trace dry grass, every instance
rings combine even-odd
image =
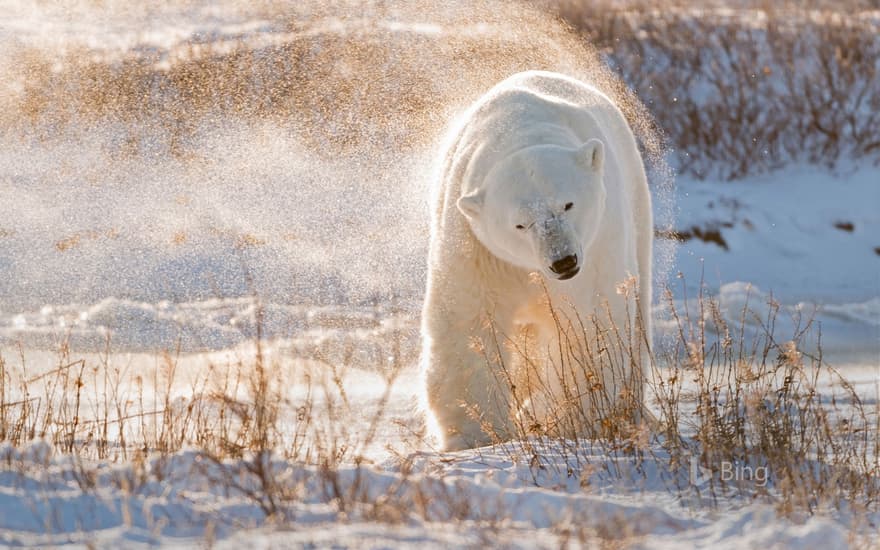
[[[771,298],[763,318],[745,305],[738,325],[730,326],[724,319],[716,302],[700,297],[700,314],[682,317],[673,315],[687,346],[677,344],[663,360],[673,367],[662,374],[654,370],[665,433],[670,441],[680,441],[683,434],[691,434],[696,446],[688,451],[715,473],[722,462],[764,465],[769,471],[783,510],[813,510],[825,505],[861,507],[876,507],[880,493],[880,413],[876,403],[868,405],[843,375],[823,359],[820,333],[809,318],[797,319],[794,334],[779,337],[775,328],[779,307]],[[683,423],[674,420],[687,418],[680,405],[682,393],[695,397],[695,416]],[[749,338],[747,326],[760,327]],[[689,377],[697,386],[691,390],[686,387]],[[709,325],[715,337],[707,335]]]
[[[551,3],[551,8],[601,50],[604,57],[645,102],[674,148],[680,172],[695,176],[736,179],[777,169],[793,161],[833,167],[852,158],[880,163],[880,90],[876,85],[880,67],[880,27],[875,2],[813,3],[744,2],[736,8],[680,2],[678,6],[661,8],[654,2],[561,1]]]
[[[498,381],[509,389],[510,401],[506,404],[516,420],[515,443],[507,448],[541,468],[553,466],[554,460],[544,456],[547,452],[566,454],[566,464],[576,464],[584,471],[604,469],[612,476],[618,475],[612,459],[593,464],[597,445],[603,456],[661,460],[673,473],[672,486],[683,495],[702,490],[713,501],[730,495],[766,498],[787,514],[823,509],[876,510],[880,497],[880,405],[864,399],[839,371],[822,359],[821,336],[809,318],[797,319],[794,334],[781,336],[776,329],[778,303],[744,305],[738,322],[732,325],[723,316],[715,299],[700,295],[694,310],[678,311],[668,290],[665,297],[677,333],[673,340],[657,344],[644,371],[645,382],[634,377],[647,341],[639,319],[628,319],[623,327],[614,325],[607,314],[571,319],[555,314],[561,352],[543,364],[515,338],[499,333],[493,353],[486,353],[487,363],[498,364],[503,346],[514,350],[516,362],[527,364],[530,371],[525,377],[510,365],[500,364]],[[557,404],[539,421],[529,408],[536,399]],[[708,477],[709,487],[701,487],[691,477],[690,469],[698,465]],[[735,480],[725,473],[737,469],[750,472]],[[641,414],[643,403],[655,412]],[[507,439],[499,434],[491,434],[498,443]]]
[[[298,359],[264,353],[262,308],[257,299],[254,309],[256,331],[251,359],[206,366],[195,377],[182,371],[180,350],[158,353],[155,369],[133,371],[122,355],[113,355],[109,336],[105,352],[74,360],[66,340],[62,340],[55,354],[56,366],[35,372],[21,346],[13,358],[0,354],[0,440],[16,448],[27,448],[35,441],[44,441],[49,449],[43,463],[53,455],[70,456],[79,464],[78,478],[89,480],[102,461],[141,465],[147,460],[173,460],[176,454],[196,448],[205,477],[255,501],[268,517],[284,516],[285,504],[302,497],[300,485],[277,478],[289,464],[318,465],[325,481],[331,485],[340,464],[361,464],[383,422],[389,422],[385,410],[395,381],[403,366],[400,335],[379,356],[389,358],[385,364],[373,366],[385,375],[387,388],[374,405],[372,416],[364,420],[364,403],[352,404],[347,400],[342,369],[321,362],[321,345],[312,350],[298,350],[313,359]],[[360,489],[357,483],[348,483],[338,506],[344,508]],[[293,395],[287,390],[293,387],[303,390]],[[366,420],[367,430],[359,430]],[[3,467],[23,467],[9,463]]]

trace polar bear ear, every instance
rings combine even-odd
[[[468,218],[476,218],[481,210],[483,202],[482,194],[478,191],[477,191],[470,194],[460,197],[457,202],[457,206],[461,213]]]
[[[597,172],[601,172],[604,164],[604,145],[599,139],[588,139],[578,150],[577,155],[580,163],[585,167]]]

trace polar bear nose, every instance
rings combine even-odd
[[[576,275],[579,270],[576,255],[568,255],[556,261],[554,261],[550,267],[550,271],[556,274],[560,275],[559,279],[568,279]]]

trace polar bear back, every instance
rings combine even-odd
[[[458,167],[465,193],[483,177],[490,166],[500,158],[521,148],[540,143],[564,146],[577,146],[591,138],[601,139],[609,151],[609,168],[621,170],[622,181],[637,182],[644,179],[644,171],[634,137],[622,113],[610,99],[595,87],[559,74],[540,71],[530,71],[514,75],[496,85],[463,118],[468,122],[459,132],[456,157],[466,159],[467,165]],[[559,132],[562,127],[569,132]],[[490,150],[482,149],[491,144]]]

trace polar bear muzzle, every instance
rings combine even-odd
[[[575,276],[579,271],[578,260],[577,255],[571,254],[555,261],[550,265],[549,270],[553,273],[557,275],[559,280],[568,280]]]
[[[538,262],[547,277],[559,280],[567,280],[573,278],[580,271],[579,256],[581,249],[577,234],[571,224],[561,216],[552,216],[542,222],[535,223],[533,228],[529,233],[537,254]]]

